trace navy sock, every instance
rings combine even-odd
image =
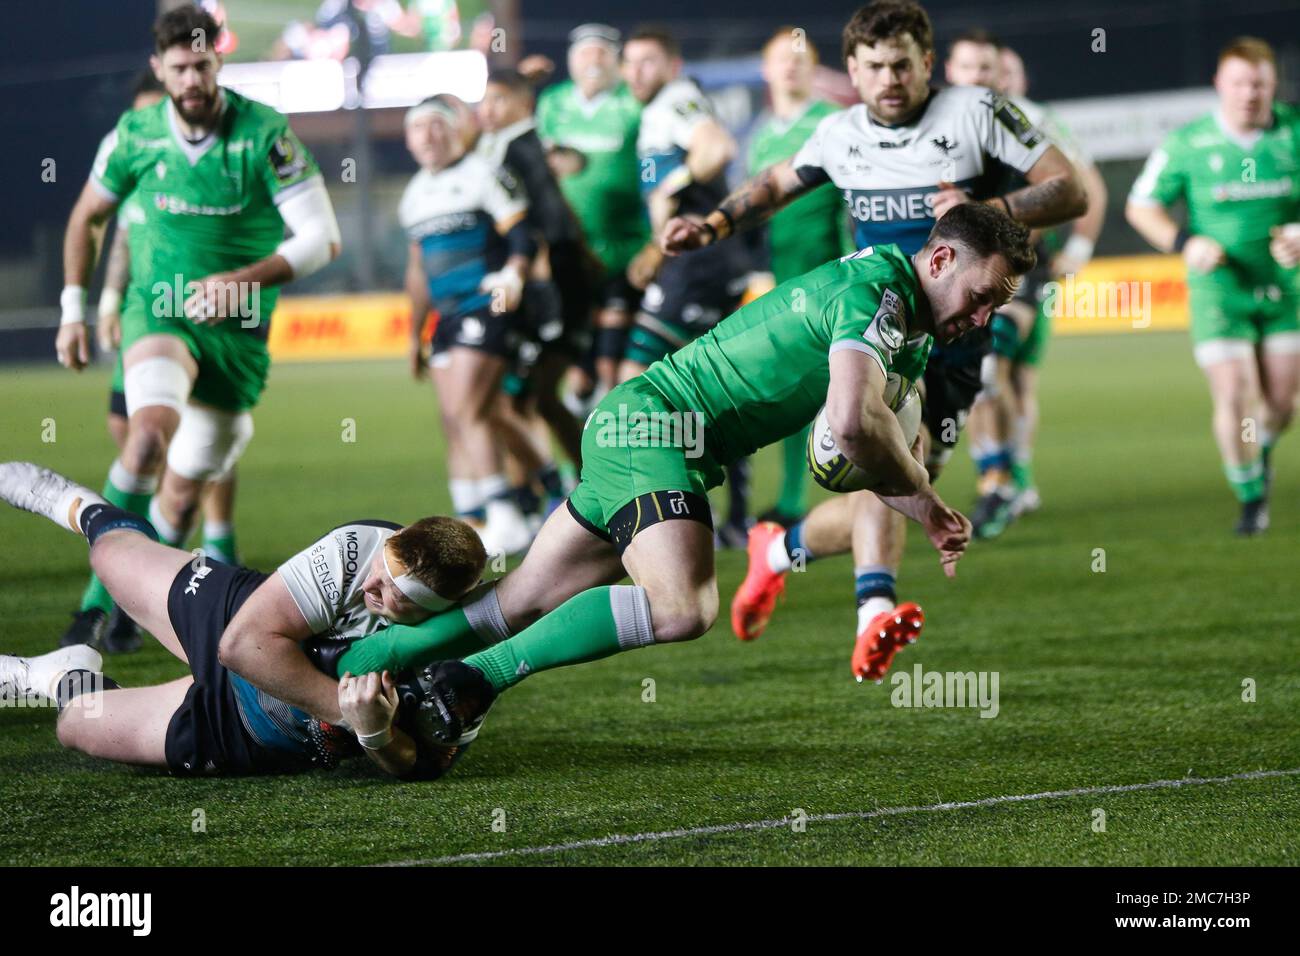
[[[157,541],[159,537],[152,525],[142,516],[107,503],[96,503],[85,508],[80,518],[80,525],[89,545],[93,545],[98,538],[109,531],[121,529],[133,530]]]
[[[108,676],[83,669],[76,669],[68,672],[60,679],[56,688],[56,701],[60,711],[82,694],[97,691],[119,689],[120,685]]]
[[[537,471],[537,478],[549,498],[555,499],[564,497],[564,486],[562,476],[558,467],[555,463],[549,463]]]
[[[857,605],[861,606],[872,597],[885,597],[893,603],[897,603],[895,588],[896,580],[894,574],[878,569],[867,569],[855,574],[855,584]]]
[[[792,562],[797,560],[798,556],[802,553],[802,558],[805,564],[811,561],[816,557],[805,545],[803,539],[803,520],[788,528],[784,536],[784,543],[787,554]]]

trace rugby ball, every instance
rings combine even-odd
[[[845,493],[876,487],[880,477],[868,473],[851,462],[839,449],[827,421],[826,410],[823,405],[809,431],[807,446],[807,460],[809,469],[815,481],[822,487],[835,492]],[[884,396],[898,420],[909,448],[916,439],[921,421],[921,402],[916,386],[891,373]]]

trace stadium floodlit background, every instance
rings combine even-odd
[[[1100,164],[1111,198],[1093,277],[1152,284],[1150,326],[1090,317],[1063,323],[1043,373],[1043,435],[1037,455],[1045,507],[992,544],[977,544],[948,583],[916,536],[904,572],[904,589],[928,609],[926,638],[894,665],[1002,673],[1000,714],[893,709],[886,687],[853,684],[846,668],[853,628],[849,558],[814,565],[761,642],[737,647],[723,620],[702,640],[557,672],[527,683],[501,706],[478,748],[447,780],[424,788],[390,787],[357,769],[290,779],[186,781],[105,765],[59,749],[48,712],[0,711],[0,848],[13,863],[324,863],[485,859],[604,863],[672,862],[1294,864],[1300,825],[1296,569],[1300,519],[1300,455],[1293,440],[1280,448],[1272,531],[1257,541],[1237,542],[1209,428],[1209,402],[1186,337],[1186,291],[1177,259],[1153,255],[1123,220],[1123,202],[1142,162],[1166,134],[1214,105],[1209,80],[1220,45],[1240,33],[1268,38],[1279,54],[1280,103],[1300,100],[1300,7],[1290,0],[1074,2],[928,0],[940,58],[951,36],[984,26],[1024,56],[1032,98],[1050,103]],[[575,24],[600,20],[626,30],[639,21],[630,5],[578,0],[375,0],[360,32],[330,0],[229,0],[221,5],[234,40],[221,81],[283,110],[323,168],[345,241],[340,259],[287,291],[271,326],[275,366],[241,475],[238,520],[247,562],[266,569],[344,518],[406,519],[447,510],[445,459],[432,392],[411,382],[400,360],[408,334],[401,290],[405,243],[394,210],[414,166],[401,141],[404,108],[442,89],[476,100],[489,68],[539,52],[563,68],[565,37]],[[7,56],[0,70],[5,228],[0,233],[0,459],[36,459],[97,487],[113,454],[103,423],[109,361],[77,377],[54,366],[63,229],[101,136],[114,124],[151,49],[149,28],[163,3],[55,1],[6,5]],[[662,0],[654,18],[679,36],[688,65],[741,143],[764,104],[757,50],[778,25],[798,24],[822,50],[821,93],[851,103],[839,56],[839,31],[856,4],[751,0],[743,5]],[[82,583],[85,555],[65,535],[0,512],[0,652],[52,648]],[[178,664],[153,645],[113,666],[127,686],[177,676]],[[971,466],[962,448],[938,490],[959,509],[974,496]],[[744,573],[744,554],[719,555],[723,606]],[[758,457],[755,502],[773,497],[775,457]],[[964,809],[907,815],[894,809],[969,803]],[[340,445],[338,422],[356,420],[358,442]],[[607,842],[612,834],[672,834],[670,838]],[[319,809],[308,829],[295,814],[305,800]],[[803,811],[807,830],[775,824]],[[57,441],[41,440],[46,420],[58,422]]]

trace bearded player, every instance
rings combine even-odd
[[[167,768],[177,775],[286,772],[333,764],[336,758],[363,751],[385,772],[405,779],[431,779],[448,770],[472,737],[443,748],[422,731],[423,689],[408,680],[401,696],[412,697],[400,714],[398,686],[387,672],[335,680],[318,669],[300,647],[310,637],[326,647],[370,634],[392,622],[417,623],[455,604],[479,580],[487,557],[474,530],[462,522],[446,517],[425,518],[405,528],[386,521],[355,521],[337,527],[268,574],[195,558],[191,553],[159,543],[151,524],[54,472],[23,462],[0,463],[0,499],[86,537],[92,565],[116,601],[172,654],[188,664],[192,675],[152,687],[122,688],[100,672],[99,654],[82,644],[31,659],[0,654],[0,689],[5,693],[48,698],[59,705],[58,736],[63,746],[112,761]]]
[[[104,499],[137,515],[149,514],[162,539],[173,544],[185,539],[205,482],[227,473],[252,438],[252,411],[265,385],[270,361],[266,343],[279,285],[322,269],[340,250],[338,226],[317,165],[279,113],[216,84],[222,58],[214,49],[221,28],[204,10],[187,4],[164,13],[154,25],[155,49],[150,65],[168,93],[157,105],[125,114],[98,154],[91,175],[70,216],[65,239],[61,325],[55,343],[60,363],[79,372],[89,361],[84,294],[94,262],[94,227],[111,216],[125,197],[135,194],[145,220],[132,228],[132,278],[121,307],[121,343],[128,434],[103,490]],[[160,501],[149,510],[155,489]]]
[[[923,8],[909,0],[879,0],[857,11],[844,29],[842,54],[862,103],[825,118],[796,155],[752,177],[705,217],[678,217],[667,225],[661,239],[666,251],[686,259],[768,219],[777,210],[828,181],[843,192],[855,223],[855,242],[860,247],[891,241],[910,254],[920,249],[937,218],[959,205],[975,202],[993,206],[1029,226],[1048,226],[1079,215],[1087,201],[1070,161],[1035,128],[1013,104],[991,90],[975,87],[930,88],[934,56],[932,26]],[[753,640],[766,626],[793,563],[852,550],[858,615],[857,637],[851,666],[856,676],[877,679],[899,643],[915,639],[924,619],[915,603],[897,604],[896,579],[906,538],[902,519],[873,495],[864,492],[825,501],[791,529],[760,522],[749,535],[749,573],[732,603],[732,628],[740,640]],[[982,327],[959,339],[936,343],[926,363],[923,381],[926,458],[931,480],[936,479],[957,441],[960,424],[980,388],[980,367],[990,348],[988,329]],[[1000,163],[1024,174],[1025,186],[1003,194],[991,193],[992,172]]]
[[[1219,108],[1176,131],[1151,156],[1128,197],[1126,219],[1157,250],[1180,254],[1186,264],[1194,357],[1206,377],[1213,404],[1213,430],[1228,483],[1241,509],[1235,533],[1248,536],[1267,530],[1271,456],[1276,442],[1294,418],[1300,375],[1300,114],[1294,108],[1273,102],[1278,80],[1273,50],[1264,40],[1240,37],[1222,50],[1214,80]],[[1186,224],[1180,226],[1167,210],[1180,199],[1187,205]]]

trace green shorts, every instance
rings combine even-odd
[[[1240,285],[1214,282],[1189,283],[1190,329],[1194,346],[1221,339],[1243,340],[1255,344],[1273,334],[1300,331],[1300,297],[1293,291],[1281,292],[1275,290],[1272,296],[1262,290],[1243,289]]]
[[[1022,340],[1017,325],[1010,317],[1001,314],[995,315],[991,324],[993,353],[1011,360],[1012,364],[1036,367],[1041,363],[1051,331],[1051,320],[1044,303],[1039,302],[1029,332]]]
[[[723,482],[726,473],[704,447],[702,425],[693,413],[676,412],[656,388],[636,378],[610,391],[587,419],[582,438],[583,464],[579,483],[569,499],[570,510],[589,528],[602,536],[607,536],[613,515],[633,500],[653,492],[686,491],[702,496]]]
[[[215,326],[198,325],[187,320],[153,316],[147,308],[142,306],[123,312],[121,353],[125,354],[134,342],[147,335],[161,334],[175,336],[185,344],[198,366],[197,377],[190,396],[196,401],[227,411],[242,411],[255,407],[265,387],[271,361],[264,336],[265,322],[253,329],[242,329],[239,318],[231,318]]]

